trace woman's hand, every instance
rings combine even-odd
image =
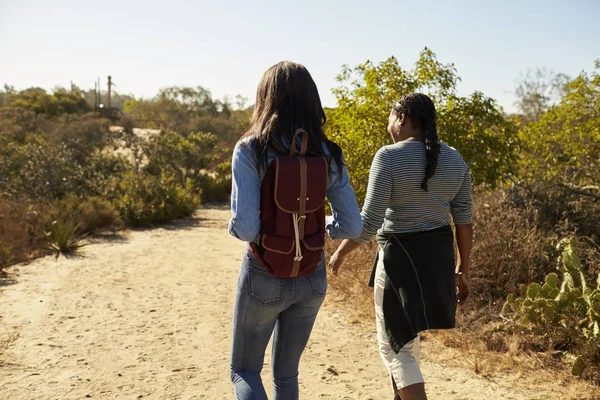
[[[353,240],[344,239],[338,248],[329,260],[328,265],[334,275],[337,275],[339,270],[342,266],[347,256],[353,251],[361,245]]]
[[[338,275],[338,270],[342,267],[345,260],[345,256],[340,255],[339,249],[330,257],[328,265],[334,275]]]
[[[466,302],[469,296],[469,284],[468,273],[462,272],[458,272],[456,275],[457,294],[458,298],[458,303],[462,308]]]

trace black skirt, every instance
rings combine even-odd
[[[432,230],[419,232],[388,234],[377,234],[378,245],[383,251],[384,258],[383,263],[387,277],[384,290],[383,309],[386,332],[393,350],[397,353],[406,344],[417,337],[418,333],[430,329],[450,329],[455,327],[455,318],[457,302],[456,292],[454,238],[452,228],[449,225]],[[369,286],[373,286],[376,267],[379,256],[379,251],[370,279]]]

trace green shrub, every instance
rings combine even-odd
[[[205,202],[223,202],[228,201],[230,196],[231,190],[231,179],[214,178],[208,177],[205,182],[201,185],[202,199]]]
[[[82,180],[84,185],[77,192],[84,196],[97,197],[111,199],[114,194],[114,189],[127,171],[133,171],[134,167],[124,156],[108,153],[100,152],[96,152],[87,159],[82,172]]]
[[[202,170],[208,167],[212,161],[214,156],[214,151],[217,144],[216,137],[209,133],[191,133],[185,136],[175,132],[167,132],[153,136],[144,147],[144,153],[148,160],[148,163],[145,168],[146,172],[157,175],[163,172],[176,176],[182,181],[187,178],[193,178],[202,173]]]
[[[109,127],[109,121],[99,117],[94,113],[79,115],[64,115],[55,118],[44,127],[44,133],[48,138],[49,142],[57,144],[64,144],[73,151],[78,162],[83,164],[88,157],[96,151],[101,150],[109,144],[116,135],[110,132]]]
[[[29,111],[21,108],[5,107],[0,107],[0,133],[5,135],[15,141],[21,143],[25,142],[27,136],[37,131],[39,119],[33,111]]]
[[[74,151],[65,145],[29,144],[21,146],[13,142],[0,150],[0,195],[15,198],[24,197],[41,202],[60,198],[71,192],[78,193],[85,187],[83,166],[76,161]]]
[[[127,223],[133,226],[146,226],[157,223],[162,223],[177,219],[191,216],[196,208],[200,205],[199,194],[194,193],[191,183],[188,179],[182,186],[173,176],[163,174],[156,176],[145,174],[137,175],[129,172],[120,183],[117,190],[117,197],[114,204],[122,219]]]
[[[536,282],[521,286],[521,297],[509,295],[502,312],[509,317],[510,323],[541,339],[551,349],[566,351],[574,355],[573,374],[579,376],[585,375],[587,366],[600,363],[600,273],[596,281],[592,284],[586,280],[578,250],[582,246],[575,237],[559,241],[557,248],[561,252],[559,270],[562,275],[562,279],[555,273],[548,274],[542,286]]]
[[[215,172],[211,173],[202,173],[195,177],[194,184],[201,189],[203,202],[221,202],[228,201],[230,196],[232,184],[231,171],[231,163],[228,161],[218,164],[215,168]]]

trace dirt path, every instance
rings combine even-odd
[[[85,248],[83,258],[55,259],[48,257],[14,269],[17,281],[0,288],[0,339],[13,339],[0,350],[0,399],[233,399],[228,368],[232,304],[244,244],[230,237],[225,229],[229,211],[225,209],[203,209],[195,220],[157,229],[131,232],[121,239],[99,240]],[[339,302],[327,301],[317,320],[310,343],[304,354],[300,372],[302,399],[391,399],[387,377],[378,356],[374,332],[349,323]],[[549,399],[544,393],[515,387],[511,384],[482,379],[469,370],[450,368],[429,361],[425,344],[424,373],[429,382],[428,389],[431,399]],[[266,384],[270,381],[268,360],[264,373]]]

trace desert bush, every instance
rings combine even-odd
[[[92,197],[99,197],[111,200],[114,196],[115,188],[126,172],[134,170],[133,166],[124,156],[110,153],[101,152],[97,152],[88,157],[82,171],[83,175],[82,179],[83,185],[78,192],[83,196]]]
[[[133,130],[136,126],[135,119],[134,121],[132,117],[126,116],[127,117],[123,117],[120,121],[120,125],[123,129],[124,133],[132,134]]]
[[[26,110],[26,109],[10,107],[0,107],[0,134],[6,135],[11,141],[15,141],[20,143],[24,143],[27,137],[37,132],[38,126],[40,120],[33,111]]]
[[[563,235],[572,234],[588,237],[596,243],[600,243],[600,225],[597,220],[600,213],[600,188],[592,185],[585,187],[579,188],[555,178],[546,182],[540,181],[530,184],[522,183],[511,188],[510,193],[510,201],[514,207],[525,209],[535,209],[539,216],[540,224],[549,231],[561,226]]]
[[[84,155],[71,147],[68,143],[58,144],[53,143],[20,145],[14,142],[8,142],[5,147],[0,148],[0,195],[12,197],[24,197],[37,201],[47,201],[62,198],[70,192],[82,197],[95,196],[108,196],[111,189],[111,184],[132,167],[123,156],[98,151]]]
[[[470,308],[477,307],[503,300],[508,293],[518,293],[519,284],[540,281],[554,269],[553,246],[557,237],[552,230],[544,228],[537,210],[529,204],[522,207],[516,207],[511,201],[510,191],[498,189],[488,193],[484,187],[474,194],[474,240],[470,278],[472,286]]]
[[[122,222],[118,216],[112,205],[109,201],[96,197],[92,197],[82,202],[78,207],[79,215],[79,219],[78,223],[83,233],[90,233],[104,229],[111,228],[118,228],[122,226]]]
[[[44,124],[44,134],[50,143],[60,144],[64,144],[73,151],[78,162],[84,163],[88,156],[105,147],[114,139],[114,135],[110,132],[108,119],[100,118],[94,113],[80,115],[71,115],[67,114],[59,116]]]
[[[60,219],[64,221],[72,221],[80,232],[86,234],[109,228],[117,228],[122,227],[122,222],[113,206],[108,200],[97,197],[81,198],[74,194],[70,193],[58,202],[50,213],[53,219]]]
[[[574,375],[581,376],[585,374],[588,366],[600,364],[600,274],[593,284],[586,279],[583,266],[578,253],[581,244],[575,237],[560,240],[557,248],[561,253],[559,260],[559,269],[562,279],[555,273],[548,274],[543,284],[533,283],[521,286],[521,296],[509,295],[502,312],[510,318],[508,322],[509,328],[518,327],[520,332],[533,334],[537,341],[541,341],[549,349],[564,351],[575,355],[572,370]]]
[[[83,233],[90,233],[104,229],[111,228],[117,228],[122,226],[122,222],[118,216],[112,205],[109,201],[96,197],[92,197],[81,203],[78,208],[80,215],[79,225]]]
[[[84,168],[76,161],[74,151],[63,144],[53,146],[37,144],[29,144],[21,146],[13,142],[6,147],[0,150],[0,194],[14,198],[23,197],[38,201],[45,201],[62,197],[68,193],[80,193],[81,189],[85,188],[84,175]]]
[[[123,220],[133,226],[147,226],[152,224],[168,222],[172,220],[191,216],[196,208],[200,205],[199,193],[195,193],[189,180],[180,185],[175,177],[164,174],[157,176],[146,174],[137,175],[131,172],[124,176],[117,189],[117,195],[114,205]]]
[[[7,266],[19,262],[25,261],[39,254],[45,239],[45,232],[44,228],[45,222],[44,217],[45,213],[41,206],[34,206],[30,202],[21,200],[17,201],[9,200],[0,198],[0,271]]]
[[[193,132],[210,132],[215,134],[218,138],[230,143],[239,137],[244,126],[240,126],[239,122],[232,118],[228,118],[209,116],[200,116],[202,117],[193,118],[190,122],[190,130]]]
[[[196,176],[194,180],[194,185],[202,190],[202,202],[221,202],[228,201],[230,196],[232,184],[231,171],[231,162],[227,161],[221,163],[216,166],[213,173],[202,173]]]
[[[192,133],[185,136],[175,132],[165,132],[151,138],[149,142],[144,146],[144,153],[148,160],[145,170],[151,174],[157,175],[165,171],[172,175],[176,176],[182,181],[189,177],[193,179],[195,175],[200,175],[205,168],[212,162],[214,150],[217,144],[216,138],[213,134],[199,133]]]
[[[217,139],[213,134],[195,133],[184,135],[173,132],[166,132],[152,138],[144,147],[144,154],[147,160],[144,171],[155,176],[166,174],[173,176],[181,184],[185,184],[186,180],[190,182],[192,190],[202,192],[202,200],[208,202],[227,201],[231,190],[231,162],[224,162],[217,165],[212,172],[205,169],[215,160],[215,156],[218,152],[217,145]]]

